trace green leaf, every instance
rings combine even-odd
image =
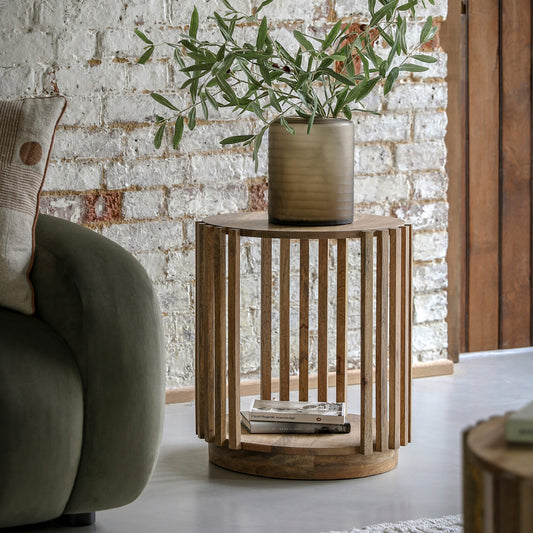
[[[179,116],[176,120],[175,124],[173,142],[173,146],[175,150],[178,146],[181,140],[183,134],[184,128],[184,120],[182,116]]]
[[[331,46],[339,34],[341,30],[342,26],[342,22],[340,19],[333,27],[328,34],[324,40],[322,47],[322,50],[325,50]]]
[[[297,41],[307,50],[312,52],[316,52],[313,46],[310,42],[302,33],[297,30],[293,30],[293,34]]]
[[[224,139],[220,141],[220,144],[225,145],[230,144],[243,143],[250,140],[255,136],[253,135],[238,135],[236,136],[231,136]]]
[[[354,86],[356,83],[352,80],[340,74],[329,68],[325,69],[324,68],[324,72],[330,76],[334,78],[343,84],[350,86]]]
[[[219,106],[218,103],[214,97],[213,97],[206,89],[204,94],[211,105],[215,110],[218,110]]]
[[[398,67],[394,67],[389,73],[386,79],[384,87],[384,93],[385,95],[389,93],[392,88],[394,83],[398,77],[400,70]]]
[[[282,112],[282,109],[279,103],[279,101],[274,91],[270,89],[268,89],[269,100],[270,104],[276,111],[281,112]]]
[[[361,82],[357,85],[357,92],[354,99],[357,102],[363,100],[374,88],[377,83],[380,79],[378,76],[374,78],[365,80]]]
[[[223,3],[227,9],[234,13],[236,12],[235,8],[227,1],[229,0],[222,0]]]
[[[191,18],[189,30],[189,36],[192,38],[196,39],[197,35],[197,32],[199,24],[199,17],[198,12],[196,6],[195,6],[192,13]]]
[[[343,112],[343,113],[348,120],[351,120],[352,118],[352,113],[349,107],[350,106],[344,106],[342,110]]]
[[[200,97],[202,110],[204,117],[205,120],[208,120],[209,116],[208,105],[207,107],[206,97],[202,94],[200,94]]]
[[[373,16],[375,12],[375,8],[376,0],[368,0],[368,8],[371,15]]]
[[[268,26],[267,28],[267,18],[265,17],[264,16],[259,27],[256,44],[256,48],[259,50],[263,49],[263,48],[265,44]]]
[[[430,34],[433,27],[433,20],[431,16],[429,16],[426,21],[421,31],[420,38],[420,44],[422,44],[430,40]]]
[[[285,129],[286,131],[292,135],[295,135],[295,131],[294,129],[287,121],[284,117],[281,117],[280,120],[281,124]]]
[[[221,75],[216,75],[216,79],[220,88],[225,96],[227,97],[229,102],[233,103],[234,105],[238,105],[238,99],[233,89]]]
[[[394,41],[393,37],[386,32],[383,28],[379,27],[378,26],[378,30],[379,32],[381,37],[386,41],[388,45],[392,47],[394,45]]]
[[[309,118],[307,129],[307,134],[309,135],[311,131],[315,118],[317,110],[318,104],[319,103],[315,100],[310,119]]]
[[[136,30],[135,28],[134,33],[146,43],[150,45],[154,44],[153,43],[144,33],[137,29]]]
[[[428,67],[423,66],[409,63],[403,64],[400,68],[401,71],[414,72],[423,72],[428,70]]]
[[[196,107],[194,107],[189,111],[188,120],[188,129],[192,131],[196,125]]]
[[[150,58],[154,51],[154,47],[152,46],[148,48],[147,49],[137,61],[138,64],[145,64]]]
[[[422,62],[429,63],[433,63],[437,62],[437,58],[428,55],[422,54],[417,54],[412,56],[414,60],[415,59]]]
[[[347,60],[346,56],[339,54],[334,54],[330,56],[328,56],[332,59],[336,61],[345,61]]]
[[[264,0],[257,9],[256,12],[256,14],[260,12],[263,8],[273,2],[273,0]]]
[[[257,135],[256,135],[254,143],[253,154],[252,156],[255,163],[255,170],[257,173],[258,165],[258,155],[259,149],[261,145],[263,136],[266,131],[267,131],[268,127],[268,125],[263,127]]]
[[[382,19],[386,17],[390,17],[396,8],[397,4],[398,4],[398,0],[393,0],[386,4],[380,9],[376,12],[374,14],[372,17],[369,25],[372,27],[376,26]]]
[[[162,139],[165,131],[166,123],[165,121],[163,124],[161,124],[156,133],[154,139],[154,146],[158,149],[161,147]]]
[[[178,111],[178,108],[177,108],[163,96],[157,93],[151,93],[151,97],[157,102],[162,105],[172,110],[177,111]]]

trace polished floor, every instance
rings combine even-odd
[[[194,406],[190,404],[167,405],[165,429],[159,461],[150,483],[137,501],[123,508],[97,513],[96,525],[81,529],[62,529],[66,533],[88,531],[108,533],[316,533],[360,527],[375,523],[461,513],[461,457],[460,450],[461,430],[479,420],[521,407],[533,399],[533,348],[463,356],[453,375],[415,380],[413,384],[413,443],[401,449],[398,468],[388,473],[368,478],[353,480],[308,482],[268,479],[234,473],[207,463],[207,445],[194,436]],[[51,528],[38,527],[27,531],[51,531]],[[359,391],[355,387],[349,392],[356,397]]]

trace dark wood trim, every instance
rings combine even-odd
[[[466,86],[466,52],[467,28],[465,6],[462,0],[449,0],[447,20],[442,24],[440,35],[441,43],[448,56],[448,72],[447,76],[448,90],[448,128],[445,140],[448,154],[446,168],[449,180],[448,193],[448,201],[450,206],[448,226],[449,236],[449,245],[447,254],[448,276],[448,355],[453,361],[458,361],[459,353],[464,352],[466,347],[466,273],[464,267],[466,263],[466,237],[464,229],[466,225],[466,172],[467,156],[466,129],[467,125]]]
[[[453,374],[454,370],[453,362],[447,359],[442,359],[413,365],[412,370],[412,375],[413,379],[420,378],[447,375]],[[194,401],[194,386],[190,386],[166,390],[166,404],[179,403],[185,403]],[[241,383],[241,396],[245,396],[260,395],[260,380],[246,380]],[[360,380],[360,370],[351,370],[347,372],[347,385],[354,385],[359,384]],[[298,375],[290,376],[290,391],[296,391],[299,389],[299,379]],[[309,389],[317,389],[317,375],[312,373],[309,377]],[[336,383],[336,372],[330,372],[328,375],[328,387],[334,387]],[[272,393],[279,393],[279,378],[272,378]]]

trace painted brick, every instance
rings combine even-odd
[[[248,191],[245,183],[223,187],[220,186],[188,187],[170,190],[169,203],[169,216],[172,218],[179,218],[185,215],[191,215],[196,218],[203,218],[207,216],[218,214],[245,210],[248,202]]]
[[[156,251],[152,252],[147,252],[133,253],[134,257],[138,260],[146,271],[150,279],[154,282],[161,282],[165,280],[166,264],[167,264],[165,252],[160,251]],[[167,321],[163,320],[164,324]]]
[[[414,292],[424,292],[437,291],[446,289],[448,275],[447,264],[443,261],[439,262],[436,261],[432,262],[415,264],[413,267],[413,286]]]
[[[123,14],[123,2],[112,2],[105,0],[85,0],[82,2],[73,2],[70,0],[38,0],[39,16],[40,24],[44,26],[52,26],[67,29],[70,31],[82,31],[87,29],[91,29],[111,27],[117,27],[121,25]]]
[[[262,10],[262,14],[269,20],[273,22],[288,21],[304,21],[309,23],[312,21],[315,23],[322,19],[326,19],[329,13],[329,4],[328,0],[293,0],[290,2],[273,2]],[[254,6],[259,6],[262,0],[253,0]]]
[[[123,194],[123,215],[126,220],[141,219],[154,219],[159,217],[163,212],[165,197],[164,191],[160,190],[145,190],[141,191],[128,191]]]
[[[121,63],[111,63],[113,62],[92,65],[80,64],[82,65],[64,66],[58,67],[55,72],[59,92],[68,96],[69,94],[88,95],[113,91],[126,85],[126,65]]]
[[[392,152],[389,146],[378,144],[374,144],[372,145],[356,145],[354,152],[354,169],[355,175],[385,173],[392,170],[393,162]]]
[[[432,200],[430,199],[446,200],[447,196],[446,194],[448,186],[448,175],[443,171],[438,172],[418,172],[414,173],[412,178],[413,186],[413,196],[415,200]]]
[[[57,44],[58,50],[57,55],[58,63],[63,66],[86,62],[96,57],[96,43],[97,32],[94,30],[87,30],[84,35],[84,39],[80,39],[76,32],[65,32],[60,34],[57,40]]]
[[[53,151],[55,159],[76,159],[80,158],[95,159],[101,159],[117,157],[123,154],[123,132],[119,130],[108,130],[102,129],[98,130],[84,129],[74,130],[59,128],[56,133]]]
[[[413,324],[413,333],[412,348],[414,352],[423,351],[429,351],[441,349],[447,347],[447,325],[445,321],[420,324]]]
[[[368,14],[368,4],[367,0],[334,0],[334,9],[337,17],[342,18],[350,16],[350,18],[354,16],[361,20],[365,21],[369,19]]]
[[[139,92],[141,91],[166,90],[170,88],[169,79],[169,70],[167,62],[156,61],[158,62],[153,61],[147,64],[143,65],[135,63],[128,65],[127,76],[127,86],[133,91]]]
[[[446,147],[443,140],[439,141],[423,142],[416,144],[403,144],[397,146],[396,154],[397,166],[400,171],[416,171],[423,170],[444,169],[446,158]]]
[[[0,95],[4,98],[18,98],[22,96],[34,94],[38,91],[40,91],[40,85],[35,74],[35,70],[26,66],[21,67],[16,67],[6,68],[0,67],[2,72],[2,82],[0,85]]]
[[[183,184],[186,180],[190,172],[189,167],[189,159],[185,157],[173,158],[162,161],[151,159],[124,163],[122,162],[111,162],[106,164],[105,169],[105,178],[106,184],[109,189],[122,189],[134,187],[141,187],[170,186]]]
[[[83,127],[102,126],[102,121],[103,105],[102,98],[97,96],[68,96],[66,111],[61,119],[60,124],[64,126],[74,126]]]
[[[169,251],[166,272],[166,279],[169,281],[176,281],[185,284],[194,285],[195,281],[195,254],[194,250],[181,250],[179,251]]]
[[[354,137],[356,143],[365,142],[408,141],[410,134],[411,122],[411,118],[409,114],[393,114],[387,113],[379,116],[363,113],[354,115]]]
[[[130,26],[134,25],[138,26],[155,25],[164,24],[168,23],[167,4],[167,0],[128,0],[128,2],[124,4],[124,13],[121,20],[122,25],[126,26]]]
[[[57,197],[44,195],[40,197],[39,212],[44,214],[51,215],[76,223],[82,223],[86,212],[86,208],[85,199],[81,196],[72,196],[74,195]]]
[[[448,245],[448,234],[444,231],[439,232],[415,232],[413,239],[413,257],[415,261],[430,261],[438,259],[445,259]]]
[[[85,191],[94,189],[98,189],[101,185],[102,175],[102,165],[91,163],[51,162],[48,167],[43,188],[44,191]]]
[[[397,174],[391,175],[381,175],[366,177],[356,177],[354,181],[354,200],[358,203],[367,203],[374,202],[381,203],[408,199],[410,196],[410,183],[405,175]]]
[[[53,60],[54,56],[53,41],[52,35],[41,31],[4,30],[0,32],[0,66],[5,67],[19,66],[27,63],[50,64]],[[31,50],[30,55],[27,51]]]
[[[226,8],[221,0],[205,0],[197,3],[190,2],[185,5],[181,2],[172,1],[170,4],[170,22],[172,26],[184,27],[189,25],[194,5],[196,6],[199,14],[200,27],[204,27],[208,22],[207,17],[211,15],[214,10],[222,14],[226,12]],[[230,3],[239,11],[247,13],[251,13],[251,5],[250,0],[232,0]]]
[[[415,231],[437,229],[441,229],[445,230],[447,228],[448,212],[448,204],[444,202],[439,202],[435,203],[415,203],[407,206],[403,206],[393,209],[394,216],[410,222],[412,224]]]
[[[116,242],[131,252],[146,252],[156,250],[164,250],[178,247],[183,245],[183,232],[181,222],[177,221],[153,221],[116,224],[102,228],[102,234],[107,237]]]
[[[223,181],[240,180],[244,178],[244,158],[249,156],[237,153],[229,152],[222,152],[224,153],[213,155],[191,155],[191,173],[192,181],[196,183],[210,183]]]
[[[444,112],[438,111],[440,112],[420,113],[416,114],[414,122],[414,141],[420,141],[439,140],[443,139],[446,133],[447,123],[447,114]]]
[[[447,315],[447,297],[446,292],[437,292],[439,293],[423,294],[419,294],[415,296],[413,304],[414,312],[414,324],[444,320]]]
[[[445,83],[436,83],[420,84],[409,82],[411,83],[400,83],[395,86],[386,98],[386,106],[388,110],[399,111],[420,110],[425,111],[429,109],[445,109],[447,102],[447,88]]]
[[[30,27],[34,19],[34,0],[18,0],[14,2],[11,0],[0,0],[0,11],[2,14],[1,27],[16,29],[21,29]]]

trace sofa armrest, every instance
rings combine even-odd
[[[90,230],[69,222],[41,214],[36,225],[36,253],[32,276],[35,292],[37,316],[56,330],[66,341],[75,355],[83,383],[84,399],[84,434],[81,458],[76,482],[65,513],[87,512],[128,504],[139,495],[149,478],[156,460],[160,442],[164,412],[164,355],[159,308],[152,284],[143,268],[130,254],[113,242]]]

